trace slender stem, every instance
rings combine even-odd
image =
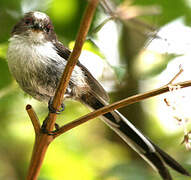
[[[87,114],[88,115],[83,116],[78,119],[67,124],[63,126],[55,133],[54,138],[73,128],[82,124],[92,119],[104,114],[108,112],[110,112],[116,109],[121,108],[134,103],[150,98],[161,94],[169,91],[169,89],[168,85],[166,85],[164,86],[150,91],[145,93],[141,93],[122,100],[106,106],[104,107]],[[177,86],[178,84],[182,88],[183,88],[191,86],[191,81],[186,81],[178,83],[172,85]]]
[[[169,85],[173,83],[180,75],[183,71],[184,71],[182,67],[180,66],[179,72],[175,75],[167,85]]]
[[[44,161],[45,154],[47,150],[48,146],[53,139],[53,137],[45,134],[41,133],[41,128],[39,120],[34,110],[31,105],[27,105],[26,108],[26,110],[30,118],[34,128],[35,132],[35,143],[33,149],[33,151],[28,172],[26,179],[27,180],[37,180],[38,175],[40,171],[40,169],[42,165],[43,159]]]
[[[98,4],[99,0],[91,0],[89,2],[81,22],[79,30],[74,48],[68,60],[67,64],[65,68],[60,82],[53,100],[53,106],[55,109],[59,109],[62,102],[63,102],[63,98],[71,76],[73,70],[77,62],[81,52],[83,44],[85,41],[87,33],[88,33],[91,22],[96,8]],[[51,119],[47,121],[47,128],[48,130],[52,130],[54,127],[54,126],[56,119],[56,114],[50,113],[49,115],[49,119]]]
[[[38,176],[39,175],[42,164],[45,157],[45,155],[49,145],[53,139],[53,137],[42,133],[40,133],[35,139],[35,143],[33,149],[32,157],[30,163],[30,164],[27,175],[26,180],[37,180]]]
[[[33,125],[35,132],[36,137],[39,133],[40,131],[40,122],[36,114],[31,105],[27,105],[26,108],[26,110],[30,118]]]

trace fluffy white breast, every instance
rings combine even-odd
[[[57,70],[60,74],[61,73],[63,72],[67,61],[60,56],[57,52],[52,42],[47,41],[42,43],[34,43],[30,40],[28,38],[17,35],[14,35],[14,36],[10,38],[7,56],[8,63],[10,70],[14,76],[18,76],[19,75],[23,76],[24,72],[30,70],[31,68],[35,68],[35,66],[42,65],[43,63],[42,69],[44,65],[45,66],[48,66],[54,68],[56,67],[51,65],[53,60],[57,62]],[[85,87],[86,85],[86,81],[83,72],[80,67],[76,66],[75,67],[71,77],[71,81],[75,84],[80,87]],[[18,78],[20,77],[15,77]]]

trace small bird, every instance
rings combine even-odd
[[[7,52],[7,60],[10,71],[22,89],[34,98],[40,101],[50,102],[54,95],[59,82],[71,52],[62,43],[58,41],[55,31],[49,16],[41,12],[35,11],[26,13],[22,19],[15,25],[12,31]],[[189,176],[191,175],[182,166],[145,136],[130,122],[121,114],[116,110],[102,115],[102,120],[113,130],[133,149],[157,171],[164,180],[173,180],[166,166],[167,165],[176,171],[184,175]],[[108,104],[109,99],[108,95],[100,84],[82,64],[78,61],[71,76],[64,98],[70,98],[79,101],[94,110],[101,108]]]

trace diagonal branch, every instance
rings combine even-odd
[[[53,101],[53,108],[58,109],[60,108],[61,104],[63,101],[64,96],[67,87],[73,70],[76,64],[81,53],[82,48],[83,44],[85,41],[87,33],[88,33],[91,22],[96,8],[99,2],[99,0],[91,0],[89,2],[81,22],[75,45],[73,50],[69,58],[63,74],[56,92]],[[49,119],[47,122],[47,130],[52,130],[54,126],[56,119],[56,114],[50,113],[49,115]]]
[[[82,117],[67,124],[63,126],[56,132],[55,133],[54,138],[73,128],[82,124],[92,119],[104,114],[112,111],[126,106],[143,100],[156,96],[169,91],[169,86],[167,85],[164,86],[157,89],[152,90],[145,93],[141,93],[130,97],[114,103],[106,106],[104,107],[87,114],[88,115],[82,116]],[[182,89],[183,88],[191,86],[191,81],[186,81],[175,84],[172,85],[176,86],[180,85]]]

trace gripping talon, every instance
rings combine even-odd
[[[63,102],[61,105],[61,109],[58,111],[63,112],[65,109],[65,104]]]
[[[55,125],[55,131],[53,132],[57,132],[60,128],[60,127],[56,122]]]
[[[50,98],[49,102],[48,103],[48,108],[50,113],[60,114],[60,113],[64,111],[65,107],[66,106],[62,103],[61,105],[61,109],[59,110],[54,108],[52,104],[53,104],[53,98]]]
[[[55,135],[55,133],[59,130],[59,126],[56,122],[55,125],[55,130],[51,131],[48,131],[46,127],[47,125],[47,117],[43,122],[43,123],[41,127],[41,132],[48,135]]]

